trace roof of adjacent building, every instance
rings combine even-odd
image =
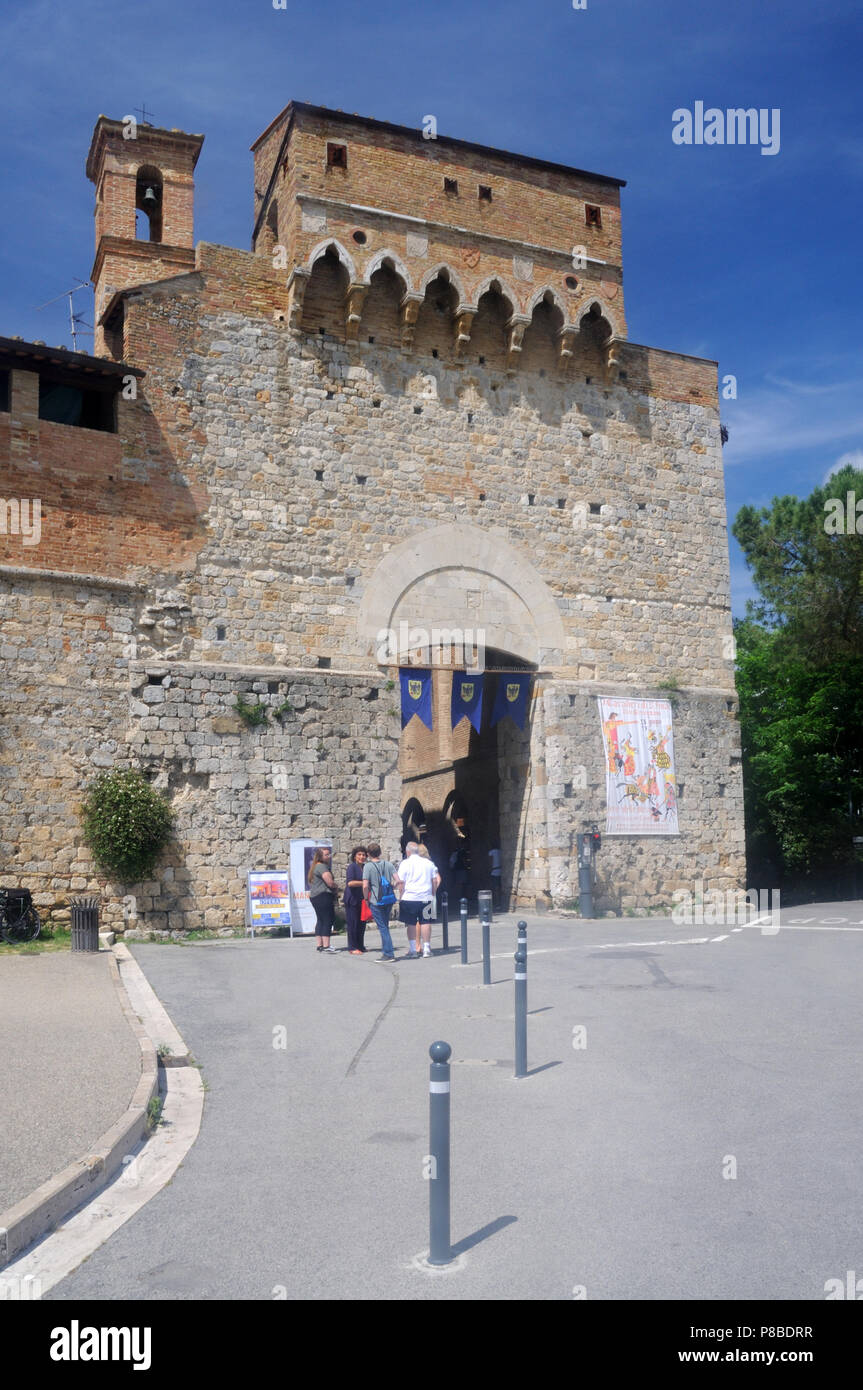
[[[49,365],[105,377],[120,377],[130,374],[141,377],[146,374],[140,369],[106,358],[92,356],[85,352],[65,348],[61,346],[53,347],[38,341],[28,342],[18,337],[0,337],[0,362],[5,367],[13,365],[23,369],[37,369]]]
[[[405,136],[426,145],[421,128],[409,127],[307,103],[291,101],[273,120],[251,146],[253,151],[286,115],[290,124],[297,113],[309,114],[346,124],[354,124],[362,127]],[[436,145],[506,160],[522,166],[554,171],[618,187],[625,186],[626,180],[587,171],[560,163],[526,155],[522,155],[444,135],[436,135],[435,140]]]

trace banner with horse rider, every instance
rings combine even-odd
[[[606,835],[675,835],[679,833],[671,706],[668,700],[643,700],[598,698],[605,759],[607,798]]]

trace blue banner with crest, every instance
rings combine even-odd
[[[432,684],[431,671],[427,669],[401,668],[400,673],[401,699],[401,723],[404,728],[413,716],[417,715],[428,728],[432,730]]]
[[[532,677],[532,672],[518,673],[509,673],[503,672],[498,675],[497,691],[490,724],[493,726],[506,716],[512,717],[521,729],[524,725]]]
[[[454,729],[463,718],[467,717],[475,730],[479,733],[482,717],[483,675],[461,671],[454,671],[452,681],[451,708],[451,724]]]

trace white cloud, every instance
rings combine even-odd
[[[825,475],[823,481],[822,485],[826,485],[830,478],[846,466],[850,466],[863,471],[863,450],[859,449],[842,454]]]

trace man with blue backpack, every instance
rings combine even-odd
[[[363,893],[368,902],[375,924],[380,932],[382,953],[378,961],[390,963],[395,961],[394,948],[389,927],[390,912],[396,901],[396,895],[393,887],[396,871],[392,862],[381,859],[381,845],[371,842],[368,846],[368,858],[363,871]]]

